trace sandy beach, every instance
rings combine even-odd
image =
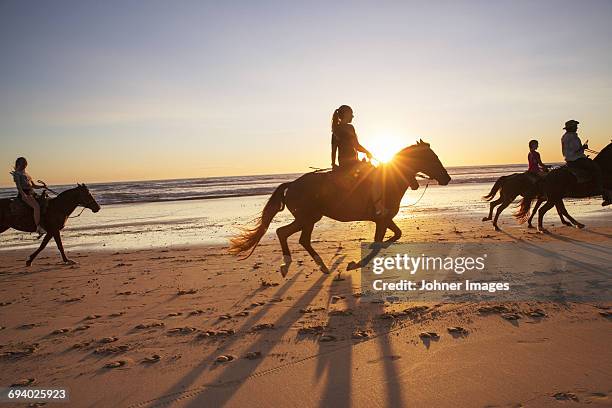
[[[0,383],[68,388],[71,406],[86,407],[228,406],[238,407],[297,406],[538,407],[579,406],[612,406],[611,302],[460,302],[445,303],[400,301],[370,302],[360,296],[360,271],[345,272],[347,262],[359,258],[359,242],[372,239],[373,227],[366,223],[330,223],[314,231],[314,244],[334,273],[324,276],[293,237],[290,242],[295,262],[286,280],[277,272],[282,254],[273,234],[268,234],[251,258],[242,262],[227,254],[225,245],[218,244],[98,251],[74,247],[69,254],[79,265],[61,266],[55,248],[47,249],[30,269],[22,266],[28,250],[2,251],[0,302]],[[549,215],[551,235],[543,235],[507,220],[504,233],[495,233],[475,216],[431,215],[400,219],[404,242],[526,242],[544,246],[553,252],[561,245],[587,246],[600,252],[589,263],[609,277],[612,254],[612,231],[607,218],[592,219],[584,231],[562,226]]]

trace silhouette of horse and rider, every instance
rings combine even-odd
[[[369,160],[374,156],[360,144],[352,122],[353,110],[345,104],[333,111],[331,125],[331,170],[319,170],[305,174],[293,181],[280,184],[272,194],[255,224],[230,240],[230,253],[250,256],[262,239],[276,214],[286,208],[293,214],[294,221],[275,230],[284,255],[280,271],[283,277],[288,273],[292,260],[287,240],[292,235],[300,231],[299,241],[324,273],[331,273],[312,245],[311,237],[315,224],[324,216],[343,222],[358,221],[373,221],[376,226],[373,242],[381,244],[388,228],[394,234],[385,243],[396,242],[403,233],[393,220],[399,211],[401,200],[408,188],[418,190],[417,176],[425,176],[443,186],[448,184],[451,178],[430,145],[422,140],[397,152],[390,162],[376,167],[364,160],[359,160],[358,154],[363,152]],[[538,209],[538,229],[544,232],[543,217],[554,205],[564,225],[584,226],[568,214],[562,198],[602,195],[604,207],[612,202],[612,143],[607,146],[592,160],[586,156],[585,151],[590,151],[587,142],[583,144],[577,134],[579,121],[571,120],[565,123],[565,133],[562,138],[562,151],[567,164],[551,170],[541,160],[536,139],[529,142],[528,171],[500,177],[484,198],[490,202],[499,191],[499,198],[491,202],[489,214],[483,221],[492,220],[495,229],[499,230],[498,219],[502,211],[520,195],[523,197],[515,217],[532,227],[531,221]],[[39,247],[27,260],[28,267],[53,237],[65,263],[73,262],[65,255],[60,234],[72,212],[79,206],[98,212],[101,208],[83,183],[65,191],[50,200],[46,197],[47,185],[34,183],[26,171],[27,160],[21,157],[16,160],[13,176],[18,192],[18,198],[0,200],[0,233],[12,228],[26,232],[37,232],[44,237]],[[358,262],[350,262],[347,269],[356,269],[366,264],[376,252],[375,246],[371,253]],[[538,199],[533,212],[529,217],[531,204],[534,199]],[[44,192],[38,197],[33,190],[42,188]]]

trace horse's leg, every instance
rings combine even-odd
[[[556,202],[550,199],[539,209],[538,214],[538,231],[544,233],[548,232],[547,230],[543,228],[543,219],[546,212],[556,205]]]
[[[352,270],[364,267],[366,265],[380,252],[381,248],[380,244],[383,240],[387,227],[388,219],[376,221],[376,229],[374,238],[374,242],[369,253],[358,262],[351,261],[347,266],[347,270]]]
[[[290,265],[292,262],[291,254],[288,246],[287,239],[292,235],[297,232],[302,228],[300,223],[294,221],[287,225],[281,227],[276,230],[277,235],[279,239],[282,250],[283,256],[283,261],[280,267],[281,276],[285,277],[287,275]]]
[[[29,256],[26,262],[26,266],[31,266],[31,265],[33,261],[37,256],[46,246],[50,240],[52,236],[52,234],[51,233],[47,233],[44,237],[38,249],[33,253]]]
[[[493,215],[493,211],[495,207],[503,202],[503,201],[502,197],[499,197],[498,199],[491,202],[490,205],[490,209],[489,214],[488,216],[483,218],[482,221],[488,221],[492,219]]]
[[[61,238],[60,231],[57,231],[53,233],[53,237],[60,252],[62,259],[65,264],[75,264],[77,263],[73,261],[66,257],[64,249]]]
[[[493,221],[493,225],[496,231],[501,231],[501,230],[498,226],[497,222],[500,215],[505,208],[509,206],[516,196],[515,196],[511,198],[505,197],[503,202],[502,203],[497,209],[494,220]]]
[[[568,212],[564,204],[563,200],[559,200],[561,201],[557,207],[557,212],[558,210],[561,218],[563,214],[564,215],[570,220],[571,224],[570,223],[566,223],[564,222],[565,225],[575,225],[576,227],[581,229],[585,227],[585,225],[575,220]]]
[[[393,220],[390,220],[390,221],[387,226],[394,234],[391,238],[390,238],[385,242],[394,242],[398,241],[401,237],[402,233],[401,229],[397,226]]]
[[[314,223],[311,222],[303,226],[299,241],[302,246],[306,249],[320,269],[322,273],[328,274],[331,272],[329,270],[320,256],[311,245],[311,238],[312,232],[314,228]]]
[[[528,228],[534,228],[532,224],[533,217],[534,217],[537,212],[538,209],[545,200],[544,198],[538,198],[538,199],[534,208],[533,209],[531,214],[528,220]]]
[[[573,224],[572,223],[565,220],[564,216],[564,212],[562,208],[562,204],[556,204],[555,207],[562,223],[564,225],[569,226],[573,226]]]

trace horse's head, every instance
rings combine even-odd
[[[78,204],[82,206],[91,210],[96,213],[100,210],[100,206],[91,194],[88,188],[85,184],[78,184],[76,189],[78,192],[77,201],[78,199]]]
[[[425,174],[429,177],[436,180],[441,185],[446,185],[450,182],[451,178],[435,153],[426,142],[420,140],[414,145],[408,147],[397,153],[393,161],[394,165],[399,168],[406,171],[411,174],[415,174],[421,172]]]

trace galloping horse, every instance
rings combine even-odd
[[[490,191],[483,199],[490,202],[489,214],[481,220],[484,222],[493,219],[493,224],[496,231],[500,231],[498,224],[498,220],[503,210],[507,207],[519,196],[532,198],[537,197],[538,200],[534,212],[546,199],[540,190],[542,186],[542,182],[538,183],[534,183],[533,176],[525,172],[522,173],[514,173],[506,176],[502,176],[497,179]],[[565,220],[562,212],[558,206],[557,211],[561,220],[564,225],[573,225]],[[533,229],[531,216],[528,221],[528,227]],[[499,198],[491,202],[499,190],[500,193]],[[493,211],[497,207],[495,217],[493,218]]]
[[[35,258],[46,246],[52,237],[54,239],[61,255],[63,262],[67,264],[75,264],[65,254],[60,234],[70,214],[75,210],[77,206],[82,206],[91,210],[95,213],[99,211],[100,207],[89,191],[85,184],[78,184],[77,187],[61,192],[58,196],[50,200],[45,214],[42,218],[42,225],[47,232],[37,250],[31,254],[26,262],[26,266],[30,266]],[[0,233],[12,228],[20,231],[29,232],[36,232],[36,227],[31,215],[31,211],[23,216],[15,216],[12,212],[10,206],[11,199],[0,199]]]
[[[320,268],[323,273],[330,272],[320,256],[311,245],[311,235],[315,224],[324,216],[343,222],[354,221],[372,221],[376,223],[375,242],[379,243],[383,241],[386,230],[390,229],[394,234],[387,242],[397,241],[401,236],[401,230],[392,220],[399,210],[401,200],[409,186],[414,186],[416,174],[422,172],[442,185],[447,185],[451,178],[429,144],[421,140],[415,145],[405,148],[396,154],[390,163],[375,170],[370,177],[373,183],[382,183],[383,203],[388,212],[381,216],[376,217],[371,197],[371,183],[356,184],[349,192],[339,189],[333,179],[335,172],[314,172],[305,174],[294,181],[279,185],[266,204],[256,225],[231,240],[230,252],[236,254],[254,250],[267,230],[274,216],[286,206],[296,219],[292,222],[276,230],[283,253],[283,263],[280,271],[284,278],[292,261],[287,239],[293,234],[301,231],[300,242]],[[347,269],[356,269],[366,263],[367,257],[357,263],[351,262]]]
[[[600,195],[601,191],[597,191],[593,182],[580,183],[575,175],[570,168],[566,166],[561,167],[553,170],[544,178],[543,187],[543,192],[546,198],[546,203],[538,210],[538,231],[543,232],[548,232],[543,227],[543,219],[546,212],[554,206],[564,215],[570,220],[570,222],[579,228],[585,227],[569,215],[563,202],[563,198],[583,198]],[[608,189],[612,189],[612,143],[609,143],[593,160],[599,166],[602,172],[604,188]],[[531,204],[533,197],[525,197],[521,200],[520,209],[515,216],[519,219],[524,219],[529,215]]]

